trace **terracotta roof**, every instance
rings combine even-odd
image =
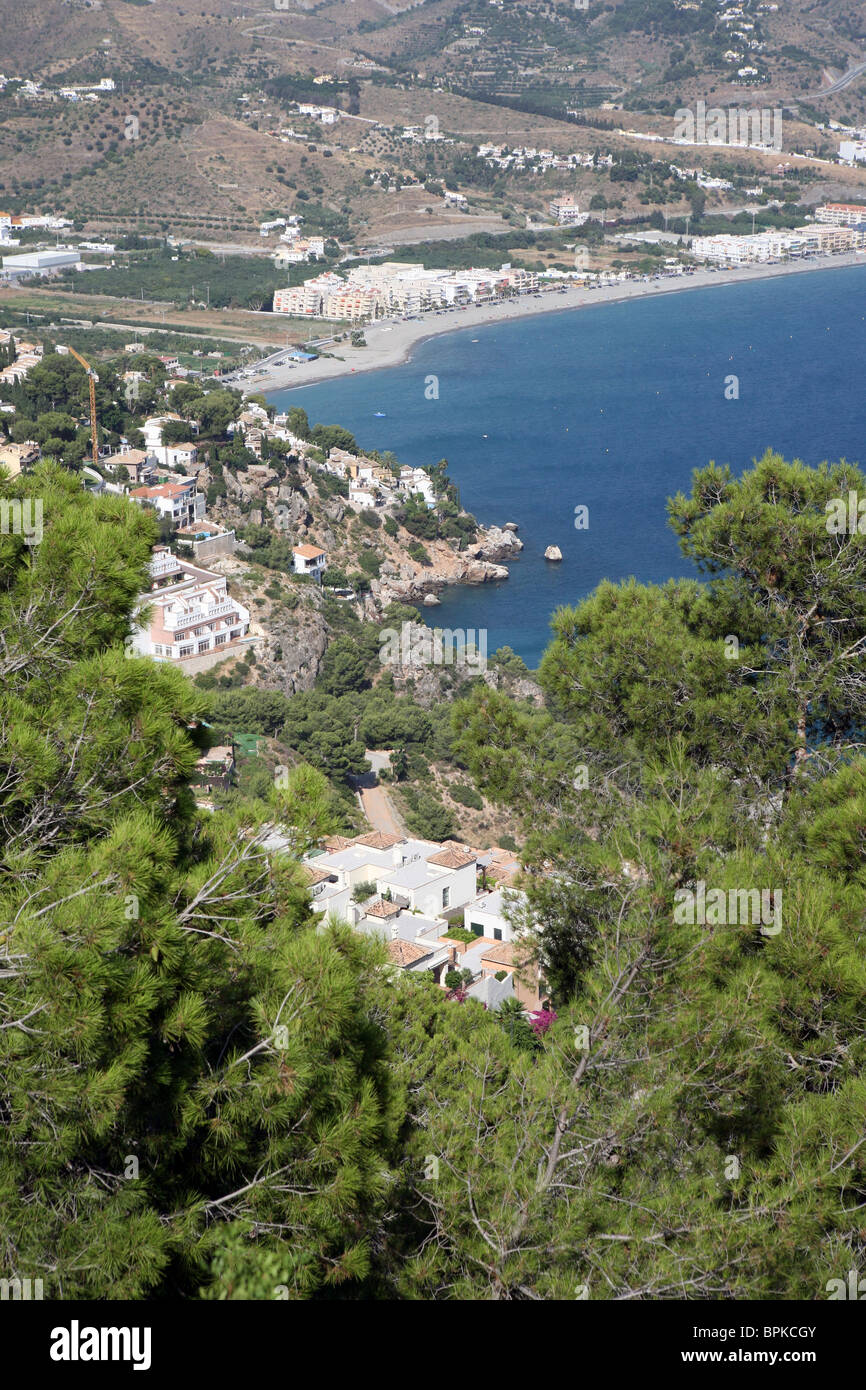
[[[458,869],[475,862],[476,855],[458,849],[446,848],[428,858],[428,863],[451,869]]]
[[[333,876],[326,871],[308,865],[305,866],[309,883],[312,885],[327,881]]]
[[[389,956],[396,964],[405,967],[429,955],[430,951],[411,942],[398,938],[387,943],[386,948]]]
[[[392,835],[378,831],[372,831],[358,837],[350,843],[365,845],[366,847],[384,850],[402,842],[403,837]]]
[[[503,943],[499,943],[488,951],[485,951],[482,957],[482,961],[513,966],[514,962],[513,944],[508,941]]]
[[[353,843],[352,839],[341,835],[334,835],[332,836],[327,836],[323,838],[323,843],[326,849],[330,851],[339,851],[345,849]]]
[[[488,866],[485,872],[488,880],[506,885],[510,885],[520,872],[520,864],[515,861],[505,863],[495,862]]]
[[[186,484],[172,483],[149,487],[144,486],[132,490],[130,496],[137,497],[151,498],[156,497],[173,497],[185,494],[190,490],[191,482]]]
[[[386,899],[377,898],[373,903],[365,908],[365,914],[368,916],[386,918],[400,914],[401,909],[398,904]]]
[[[312,559],[321,555],[325,555],[325,551],[319,548],[306,544],[294,548],[294,554],[299,555],[303,558],[308,559]]]

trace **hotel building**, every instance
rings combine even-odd
[[[216,651],[229,653],[249,632],[250,612],[228,594],[226,578],[175,556],[167,547],[156,547],[151,562],[151,591],[140,598],[136,612],[140,615],[147,614],[145,622],[135,627],[131,642],[132,651],[161,661],[181,662]]]

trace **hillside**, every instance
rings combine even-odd
[[[544,216],[551,189],[569,189],[628,218],[664,201],[673,216],[690,210],[681,190],[660,187],[666,175],[652,165],[645,142],[618,131],[673,133],[675,109],[706,103],[784,110],[786,150],[833,153],[834,141],[816,122],[858,123],[866,117],[866,75],[856,73],[863,60],[866,19],[845,0],[791,0],[783,6],[749,0],[727,9],[711,0],[589,0],[586,9],[563,3],[516,4],[515,0],[436,0],[383,11],[374,1],[286,9],[213,0],[195,13],[175,0],[106,0],[98,7],[69,3],[53,8],[21,0],[3,31],[5,76],[41,81],[45,87],[113,78],[117,88],[94,102],[35,99],[11,81],[0,95],[0,190],[14,211],[37,204],[73,215],[84,227],[166,230],[219,245],[255,242],[258,220],[295,211],[306,227],[362,247],[496,229],[527,213]],[[474,152],[486,140],[574,153],[613,152],[624,173],[591,167],[567,174],[491,170]],[[862,183],[861,173],[804,162],[796,166],[812,199]],[[771,177],[773,161],[757,152],[738,151],[726,160],[744,175]],[[336,104],[343,115],[327,127],[293,109],[294,100]],[[443,186],[466,193],[466,211],[445,205]],[[421,131],[420,142],[402,138],[406,125]]]

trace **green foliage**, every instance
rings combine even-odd
[[[378,555],[372,549],[365,549],[360,552],[358,559],[359,565],[364,573],[374,578],[378,578],[381,570],[381,561]]]
[[[370,1269],[374,1233],[390,1187],[389,1163],[402,1108],[387,1071],[385,1034],[373,1018],[371,992],[379,989],[381,949],[343,928],[311,929],[304,877],[291,857],[273,858],[263,848],[267,825],[250,809],[198,818],[188,783],[201,749],[194,740],[203,699],[176,669],[126,657],[123,645],[136,595],[145,587],[153,523],[121,497],[84,497],[74,478],[44,465],[27,478],[0,484],[7,497],[26,491],[44,503],[44,539],[31,549],[15,534],[0,537],[4,780],[0,953],[4,983],[0,1040],[0,1192],[6,1276],[40,1274],[53,1297],[99,1299],[270,1297],[277,1281],[293,1299],[362,1285]],[[322,775],[298,768],[263,819],[286,818],[300,852],[329,824]]]
[[[425,566],[430,566],[432,563],[430,555],[424,546],[420,542],[416,541],[408,544],[406,548],[406,552],[411,559]]]
[[[432,792],[406,785],[401,791],[407,805],[406,821],[410,830],[421,838],[436,840],[443,840],[453,837],[456,832],[456,825],[450,812]]]
[[[323,660],[319,680],[320,688],[330,695],[338,696],[362,689],[367,683],[366,665],[361,653],[359,653],[354,642],[349,637],[339,637],[329,645]]]
[[[478,939],[476,934],[468,929],[458,925],[449,925],[446,932],[442,933],[450,938],[449,939],[461,942],[465,944],[473,944]]]
[[[483,799],[474,787],[469,784],[458,784],[449,788],[450,796],[460,804],[476,810],[483,810]]]

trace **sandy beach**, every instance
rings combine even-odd
[[[382,322],[365,327],[366,348],[351,348],[346,342],[334,345],[334,355],[290,367],[274,367],[243,382],[245,394],[297,388],[344,375],[379,370],[409,362],[415,346],[435,336],[554,311],[571,310],[698,289],[712,288],[819,270],[866,265],[866,253],[844,253],[773,265],[759,265],[727,270],[701,269],[692,274],[649,281],[631,280],[619,284],[595,288],[545,289],[538,297],[528,295],[515,299],[438,313],[430,312],[413,321]]]

